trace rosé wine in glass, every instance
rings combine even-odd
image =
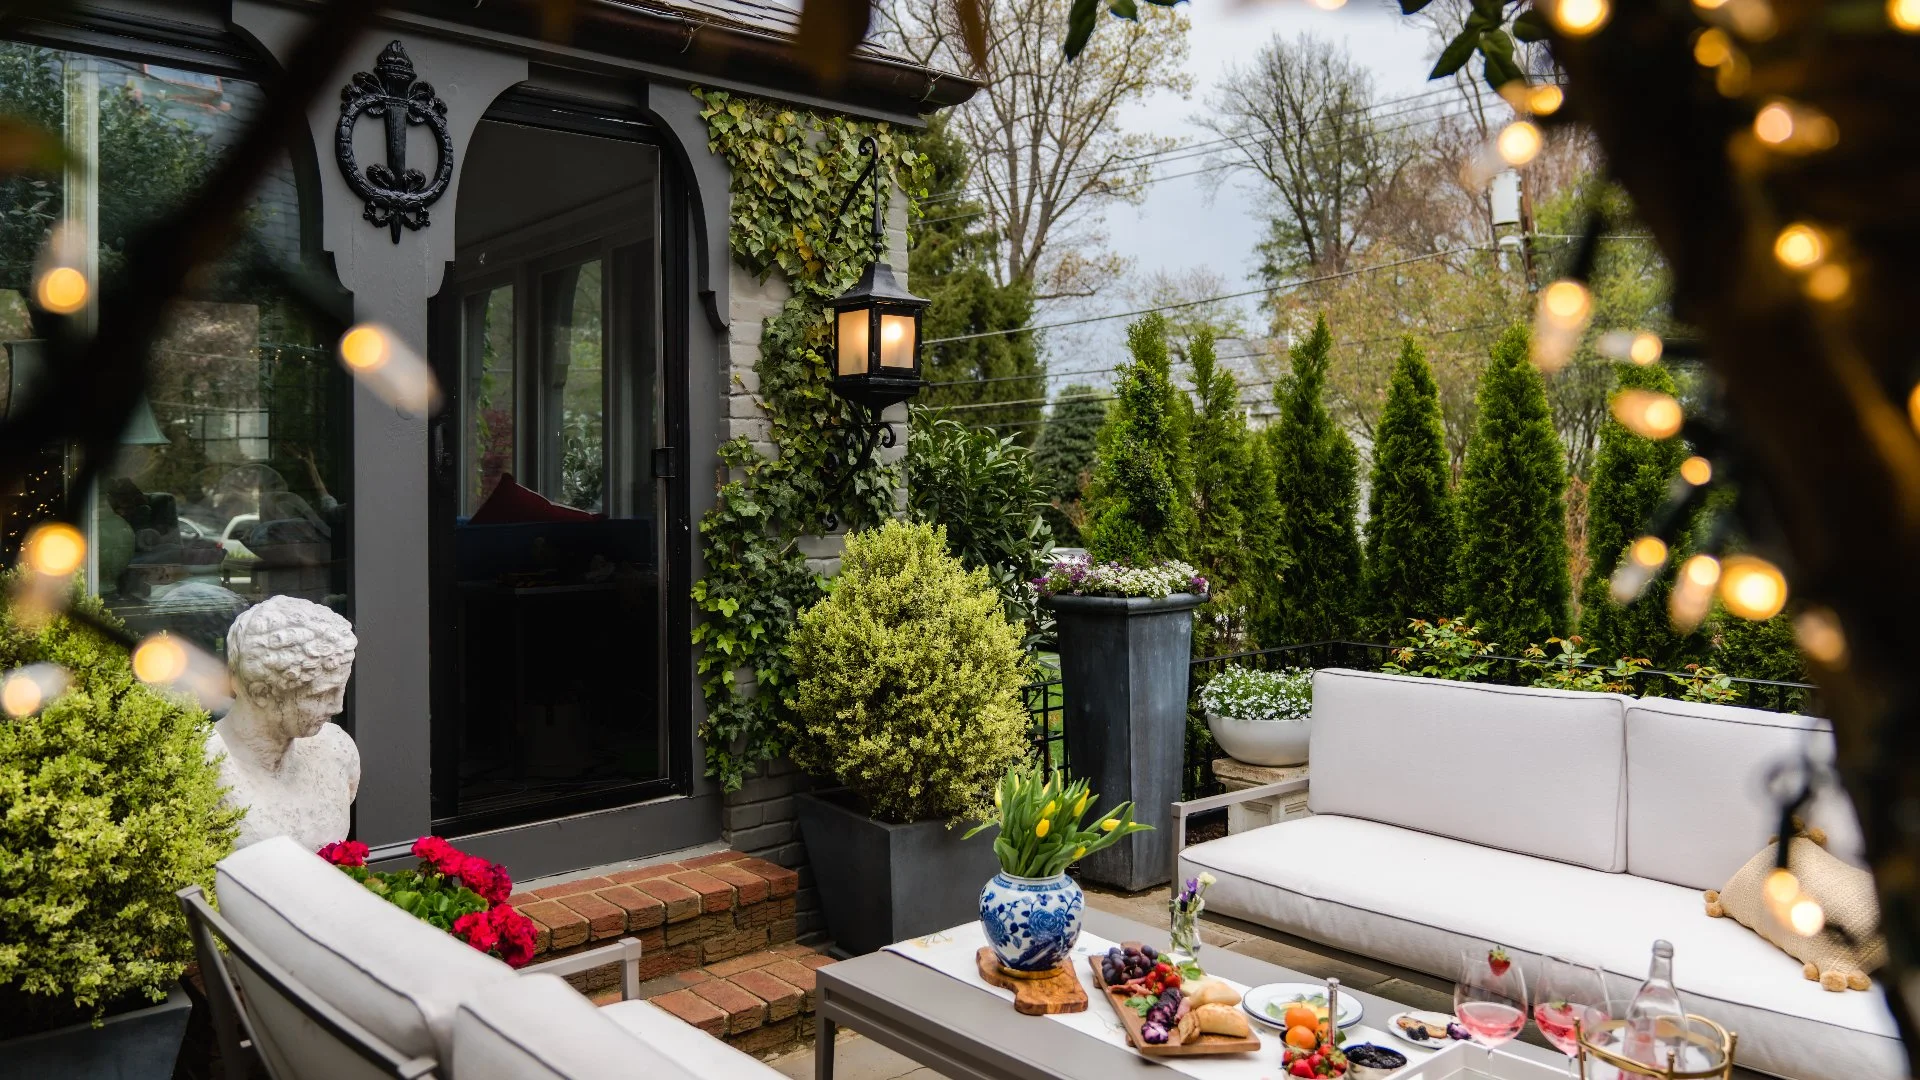
[[[1473,1037],[1475,1041],[1491,1046],[1498,1046],[1515,1037],[1525,1026],[1526,1016],[1523,1010],[1512,1005],[1501,1002],[1482,1000],[1461,1002],[1456,1007],[1458,1021]]]
[[[1518,1035],[1527,1022],[1528,993],[1523,968],[1499,945],[1482,944],[1465,950],[1461,955],[1460,970],[1454,989],[1454,1010],[1459,1022],[1478,1044],[1498,1047]]]
[[[1543,1035],[1569,1059],[1569,1078],[1578,1077],[1579,1035],[1592,1033],[1615,1012],[1604,973],[1596,967],[1582,962],[1549,956],[1543,957],[1533,1000],[1533,1018]]]
[[[1577,1053],[1577,1025],[1582,1029],[1591,1030],[1596,1023],[1607,1018],[1604,1010],[1564,1001],[1539,1002],[1534,1007],[1533,1017],[1537,1026],[1550,1043],[1562,1053],[1571,1056]]]

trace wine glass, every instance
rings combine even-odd
[[[1522,966],[1500,945],[1484,944],[1463,951],[1460,960],[1460,972],[1454,988],[1454,1010],[1459,1023],[1468,1031],[1474,1041],[1490,1047],[1502,1045],[1519,1034],[1526,1024],[1528,995]]]
[[[1593,1032],[1597,1024],[1610,1018],[1610,1000],[1604,973],[1594,966],[1560,957],[1544,957],[1534,989],[1532,1016],[1536,1025],[1551,1044],[1569,1057],[1569,1074],[1577,1075],[1578,1034]]]

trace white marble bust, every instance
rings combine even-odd
[[[341,711],[357,643],[349,621],[322,605],[294,597],[274,596],[242,612],[233,622],[226,639],[235,703],[207,740],[209,757],[225,755],[220,767],[226,805],[245,808],[235,848],[285,834],[311,851],[348,836],[351,806],[361,777],[357,745],[331,718]]]

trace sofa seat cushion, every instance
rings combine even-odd
[[[407,1056],[444,1057],[450,1045],[455,1010],[464,997],[487,984],[515,978],[510,968],[375,896],[341,871],[288,838],[277,837],[241,849],[217,864],[217,896],[221,913],[242,936],[323,999]]]
[[[1627,868],[1627,792],[1623,764],[1625,701],[1618,696],[1537,688],[1520,688],[1324,668],[1314,673],[1310,754],[1313,778],[1308,795],[1311,812],[1363,818],[1612,872]],[[1547,804],[1558,808],[1552,817],[1530,811]]]
[[[1901,1046],[1891,1016],[1879,993],[1831,993],[1804,979],[1800,964],[1732,920],[1708,918],[1698,891],[1624,874],[1612,874],[1354,818],[1312,815],[1187,848],[1180,859],[1182,878],[1207,869],[1218,879],[1208,895],[1208,910],[1449,979],[1454,977],[1462,950],[1479,941],[1498,942],[1527,956],[1557,955],[1598,965],[1616,976],[1617,990],[1629,994],[1645,976],[1652,941],[1662,937],[1675,944],[1675,979],[1690,1009],[1724,1024],[1739,1035],[1738,1062],[1750,1068],[1798,1079],[1904,1076]],[[1541,813],[1540,807],[1514,806],[1511,813]]]
[[[1629,795],[1627,872],[1698,889],[1719,889],[1779,828],[1778,811],[1766,788],[1773,767],[1798,761],[1803,755],[1824,763],[1833,761],[1836,746],[1830,722],[1816,718],[1712,704],[1648,698],[1632,702],[1626,713],[1626,752]],[[1854,865],[1865,867],[1859,826],[1845,793],[1822,787],[1804,815],[1807,824],[1827,831],[1829,852]]]
[[[724,1077],[745,1080],[780,1080],[782,1074],[649,1002],[636,1000],[613,1003],[600,1010],[631,1033],[695,1075],[706,1078]]]
[[[461,1006],[455,1021],[451,1080],[605,1080],[640,1077],[650,1080],[693,1080],[705,1077],[755,1075],[744,1066],[758,1067],[758,1063],[665,1013],[666,1018],[730,1057],[726,1068],[708,1069],[701,1060],[688,1058],[683,1048],[666,1044],[620,1021],[609,1009],[599,1009],[558,976],[534,973],[483,990]],[[627,1009],[638,1006],[660,1012],[655,1006],[630,1001],[618,1007]]]

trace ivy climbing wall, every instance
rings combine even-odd
[[[723,832],[729,846],[802,871],[796,912],[803,936],[819,924],[791,799],[810,782],[787,763],[784,751],[793,734],[779,697],[790,679],[784,646],[797,614],[818,599],[838,565],[842,530],[870,525],[905,506],[897,465],[905,450],[905,406],[887,412],[902,439],[844,484],[840,482],[857,450],[853,413],[829,390],[827,301],[853,283],[869,259],[872,201],[864,191],[837,213],[867,161],[856,152],[862,136],[875,136],[888,208],[884,255],[905,280],[908,194],[923,191],[923,163],[907,135],[886,125],[812,113],[776,102],[696,88],[712,151],[726,160],[731,172],[731,297],[724,391],[725,441],[715,467],[716,504],[699,522],[706,577],[695,583],[695,649],[707,715],[702,727],[708,773],[724,787]]]

